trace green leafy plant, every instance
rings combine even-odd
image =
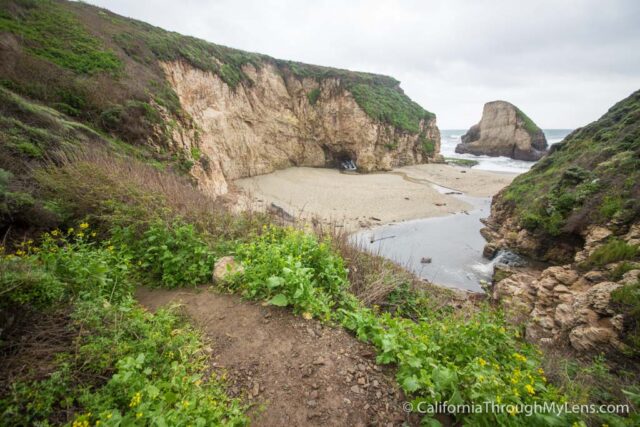
[[[315,105],[320,97],[321,91],[319,87],[312,89],[307,95],[308,100],[311,105]]]
[[[117,248],[110,242],[99,242],[86,222],[64,232],[54,230],[44,235],[39,246],[29,240],[12,254],[3,255],[0,261],[0,307],[5,308],[10,304],[38,308],[54,306],[70,306],[72,321],[67,327],[73,329],[77,339],[68,351],[56,354],[54,365],[47,376],[34,379],[29,375],[13,383],[0,399],[0,413],[5,424],[12,425],[42,425],[65,424],[76,426],[99,425],[198,425],[207,424],[231,426],[246,425],[245,407],[236,399],[229,398],[224,390],[225,373],[210,375],[208,356],[202,350],[202,337],[177,314],[173,308],[159,310],[153,315],[137,305],[132,297],[130,252]],[[181,229],[173,237],[190,235],[192,231]],[[148,235],[162,235],[163,231],[152,228]]]
[[[233,286],[241,291],[246,296],[253,299],[264,299],[275,305],[282,306],[292,306],[296,312],[303,312],[327,319],[340,301],[347,285],[346,271],[341,259],[333,253],[328,243],[317,241],[313,236],[290,228],[266,227],[261,235],[251,242],[239,245],[235,253],[244,266],[244,274],[235,278]]]
[[[122,246],[122,250],[129,253],[131,257],[137,260],[136,268],[144,274],[150,284],[156,283],[169,288],[184,286],[194,286],[200,284],[207,283],[211,278],[214,262],[214,255],[197,231],[193,225],[177,220],[170,224],[157,220],[139,235],[135,226],[115,228],[113,241]]]

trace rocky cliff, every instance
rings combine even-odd
[[[353,160],[360,171],[388,170],[392,167],[425,162],[436,159],[440,143],[440,135],[433,116],[417,121],[417,132],[410,132],[372,118],[361,108],[343,80],[337,76],[320,79],[299,77],[273,63],[264,63],[257,66],[248,63],[242,70],[253,84],[232,89],[218,76],[209,71],[200,70],[182,60],[162,64],[171,86],[178,95],[181,104],[193,119],[201,131],[199,135],[202,153],[210,159],[212,169],[220,172],[217,182],[272,172],[277,169],[294,166],[338,167],[345,160]]]
[[[547,151],[547,142],[545,136],[541,129],[519,109],[510,103],[503,101],[495,101],[484,104],[482,117],[479,123],[471,127],[467,133],[461,137],[462,142],[456,146],[456,153],[468,153],[476,155],[504,156],[520,160],[532,161],[539,160]]]
[[[14,93],[52,108],[111,137],[116,145],[128,144],[138,156],[189,173],[206,192],[217,195],[227,192],[228,180],[263,173],[294,165],[335,167],[345,160],[353,160],[361,171],[385,170],[395,166],[439,160],[440,138],[434,115],[408,98],[400,88],[398,81],[390,77],[285,61],[254,53],[237,50],[173,33],[78,2],[0,0],[0,84]]]
[[[484,254],[491,257],[501,248],[513,250],[529,258],[545,262],[548,268],[524,269],[497,268],[492,293],[495,299],[503,302],[515,316],[526,321],[528,338],[547,343],[568,344],[576,350],[621,352],[637,356],[640,350],[640,90],[614,106],[599,120],[575,131],[550,150],[550,154],[493,198],[491,214],[482,233],[488,241]]]

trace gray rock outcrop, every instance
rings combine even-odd
[[[456,153],[467,153],[476,155],[503,156],[526,161],[536,161],[546,154],[548,146],[544,133],[536,124],[514,105],[505,101],[495,101],[484,104],[482,117],[479,123],[471,127],[467,133],[461,137],[462,142],[456,146]]]

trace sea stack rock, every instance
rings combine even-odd
[[[455,153],[468,153],[476,155],[503,156],[526,161],[536,161],[546,154],[548,146],[544,133],[536,124],[519,109],[511,103],[504,101],[494,101],[484,104],[482,117],[479,123],[471,127],[467,133],[461,137],[462,142],[456,146]]]

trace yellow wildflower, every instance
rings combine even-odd
[[[479,358],[478,361],[478,362],[480,365],[480,366],[484,367],[487,363],[483,358]]]
[[[78,232],[77,235],[77,237],[84,237],[84,233],[82,232]]]
[[[137,413],[136,414],[136,418],[138,419],[142,417],[143,415],[143,413],[139,412]]]
[[[78,226],[82,229],[87,229],[89,226],[89,224],[85,222],[82,223]]]
[[[20,257],[26,255],[26,253],[22,250],[17,250],[15,253],[15,255]]]
[[[535,391],[532,385],[530,384],[526,384],[525,387],[526,391],[531,395],[534,395],[535,393]]]
[[[313,319],[312,318],[312,314],[308,312],[304,312],[302,315],[303,318],[307,320]]]
[[[496,403],[500,404],[502,403],[502,399],[501,396],[497,396],[496,399]]]
[[[114,250],[114,246],[113,245],[110,245],[106,248],[110,251],[113,251]]]
[[[527,358],[524,356],[518,353],[514,353],[513,356],[516,360],[523,362],[526,362]]]
[[[91,237],[96,237],[97,233],[96,232],[92,232],[91,235]]]
[[[74,232],[74,228],[72,227],[71,227],[67,230],[67,234],[70,234]]]
[[[513,416],[515,416],[518,412],[517,407],[512,405],[508,409],[508,413]]]
[[[57,230],[53,230],[51,233],[52,236],[56,236],[59,235],[59,230],[55,229]]]
[[[129,406],[129,407],[133,408],[137,406],[141,403],[141,398],[142,396],[140,392],[136,392],[132,398],[130,403]]]
[[[504,334],[505,332],[506,334],[506,329],[504,327],[500,327],[499,330],[499,332]]]

